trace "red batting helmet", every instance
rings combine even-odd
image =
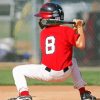
[[[62,7],[60,5],[53,3],[45,3],[47,4],[43,4],[43,5],[40,9],[39,13],[35,14],[36,17],[39,17],[43,19],[43,18],[46,19],[57,19],[64,20],[64,13]]]

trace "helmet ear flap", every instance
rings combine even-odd
[[[61,6],[57,4],[57,8],[59,13],[60,19],[60,20],[64,20],[64,12]]]

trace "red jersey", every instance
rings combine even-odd
[[[42,30],[41,33],[40,40],[40,44],[42,55],[41,63],[47,66],[47,67],[57,71],[61,70],[68,66],[71,66],[72,64],[72,58],[73,46],[77,45],[76,44],[76,40],[78,39],[79,35],[80,34],[76,34],[74,30],[71,28],[67,26],[52,26],[54,27],[49,27]]]

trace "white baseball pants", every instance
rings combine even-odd
[[[48,72],[46,69],[45,71],[46,66],[42,64],[32,64],[20,65],[14,68],[13,71],[13,76],[15,83],[15,84],[17,88],[18,92],[25,91],[29,90],[28,89],[27,84],[25,77],[36,79],[44,81],[56,82],[60,82],[65,80],[69,78],[70,77],[72,78],[75,88],[79,89],[80,88],[84,86],[85,84],[85,83],[82,78],[78,67],[77,62],[75,58],[72,59],[73,65],[68,68],[70,69],[65,72],[63,70],[59,71],[50,70],[52,71]]]

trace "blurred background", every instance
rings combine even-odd
[[[85,50],[81,51],[77,49],[74,49],[74,55],[78,60],[80,66],[100,66],[100,0],[0,0],[0,63],[4,62],[4,63],[8,62],[12,62],[14,63],[19,62],[23,62],[40,63],[41,56],[39,40],[40,35],[40,31],[41,31],[38,25],[38,21],[37,18],[34,17],[34,14],[39,11],[39,10],[42,5],[43,4],[47,2],[53,2],[57,3],[61,5],[64,11],[65,15],[65,20],[67,21],[71,21],[76,18],[83,19],[85,22],[84,30],[86,34],[86,46]]]

